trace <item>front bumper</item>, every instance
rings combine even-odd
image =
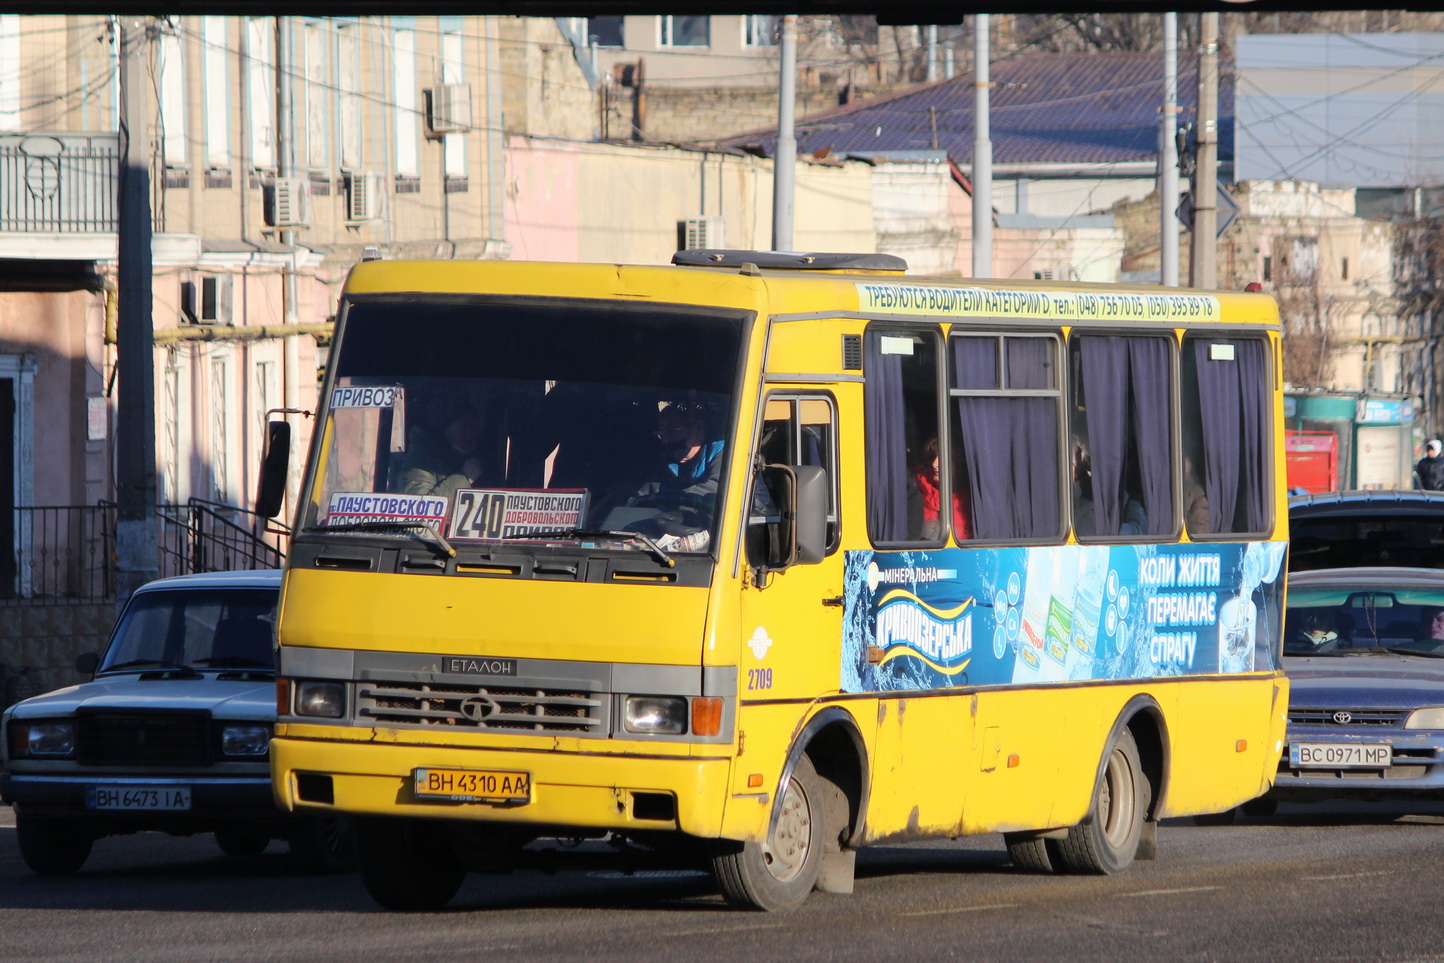
[[[1444,799],[1444,732],[1429,730],[1407,730],[1391,727],[1305,726],[1289,724],[1286,742],[1271,797],[1282,800],[1310,801],[1345,798],[1376,800],[1418,798],[1424,794],[1437,793]],[[1389,744],[1392,748],[1392,765],[1384,769],[1293,769],[1290,748],[1294,743],[1357,744]]]
[[[154,824],[189,824],[233,819],[279,821],[285,816],[276,806],[268,775],[250,776],[189,776],[170,774],[162,777],[73,774],[10,773],[0,774],[0,798],[28,813]],[[191,791],[191,809],[166,811],[96,810],[86,807],[89,787],[117,788],[152,787],[188,787]]]
[[[653,756],[579,752],[508,750],[345,742],[278,737],[271,744],[273,783],[279,804],[287,810],[336,810],[359,814],[484,821],[559,829],[680,831],[699,836],[720,837],[728,794],[729,756]],[[416,797],[411,773],[418,767],[529,773],[531,801],[517,804],[429,801]]]

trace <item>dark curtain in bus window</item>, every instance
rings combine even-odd
[[[865,398],[867,460],[868,526],[873,542],[899,542],[907,539],[907,506],[906,495],[910,482],[907,469],[905,410],[901,356],[882,353],[879,336],[868,338]]]
[[[1198,339],[1194,343],[1203,443],[1203,478],[1211,532],[1262,531],[1267,528],[1268,416],[1268,360],[1265,344],[1258,340],[1227,342]],[[1214,358],[1213,345],[1232,345],[1234,359]]]
[[[959,426],[971,498],[970,524],[973,539],[1013,539],[1050,537],[1059,533],[1057,434],[1057,406],[1052,398],[958,397]],[[965,390],[1000,390],[997,367],[997,338],[964,337],[953,339],[955,387]],[[1053,343],[1044,339],[1009,339],[1008,388],[1051,388],[1052,376],[1047,368]]]
[[[1165,339],[1094,336],[1079,338],[1086,417],[1095,535],[1112,536],[1121,535],[1130,497],[1140,502],[1147,519],[1142,534],[1167,534],[1173,529],[1168,347]],[[1138,491],[1129,490],[1129,455],[1136,459]]]

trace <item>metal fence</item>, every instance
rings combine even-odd
[[[15,508],[8,540],[0,517],[0,543],[9,540],[16,548],[7,556],[0,555],[0,606],[98,603],[115,600],[117,584],[116,559],[116,504],[103,500],[92,506],[39,506]],[[202,499],[192,499],[184,504],[157,507],[157,577],[201,572],[279,567],[283,561],[287,535],[274,529],[252,511]]]

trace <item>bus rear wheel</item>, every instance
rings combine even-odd
[[[1011,861],[1019,870],[1030,873],[1047,874],[1056,872],[1061,868],[1062,860],[1058,852],[1058,841],[1041,837],[1030,833],[1004,833],[1004,839]]]
[[[803,754],[782,790],[766,841],[762,843],[722,841],[715,844],[712,859],[713,872],[723,896],[730,905],[767,911],[784,911],[796,908],[804,902],[816,884],[828,825],[832,824],[827,811],[825,787],[808,756]]]
[[[443,830],[426,822],[406,819],[361,818],[356,823],[356,857],[363,885],[378,904],[388,910],[406,912],[425,912],[439,910],[458,892],[465,876],[466,870],[457,859]]]
[[[1113,874],[1123,871],[1132,863],[1138,850],[1149,797],[1148,781],[1142,767],[1136,742],[1129,729],[1124,728],[1109,749],[1102,775],[1097,784],[1088,812],[1079,824],[1070,828],[1066,838],[1058,841],[1058,853],[1067,871],[1083,874]]]

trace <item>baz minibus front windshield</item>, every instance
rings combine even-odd
[[[505,302],[411,297],[349,303],[333,362],[335,373],[304,529],[351,533],[429,527],[453,543],[509,541],[567,543],[558,533],[593,532],[587,543],[622,550],[638,547],[624,538],[596,539],[599,532],[635,532],[643,549],[706,553],[715,542],[716,507],[722,494],[745,318],[737,313],[586,301]]]

